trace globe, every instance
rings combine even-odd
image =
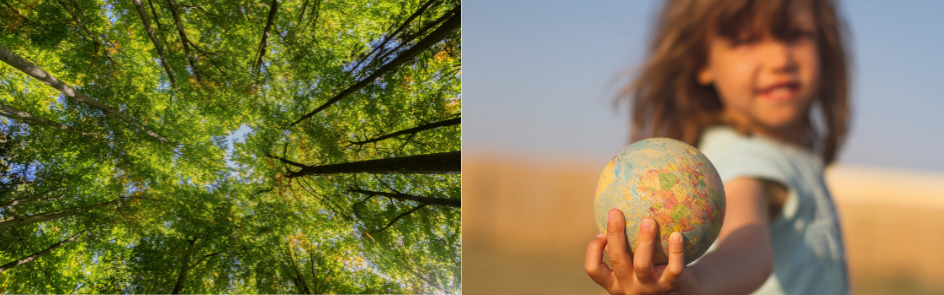
[[[637,142],[626,147],[606,165],[598,182],[594,200],[594,215],[600,232],[606,232],[608,210],[612,208],[621,209],[626,219],[627,246],[633,251],[636,246],[639,226],[643,217],[648,216],[656,220],[658,231],[653,256],[653,264],[668,264],[668,239],[671,233],[680,231],[684,242],[684,259],[686,265],[702,256],[718,236],[725,215],[725,196],[721,179],[711,162],[697,149],[681,141],[665,138],[654,138]]]

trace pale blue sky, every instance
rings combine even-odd
[[[660,1],[520,1],[474,0],[463,2],[463,149],[467,151],[505,151],[528,157],[541,157],[563,155],[606,162],[627,143],[628,117],[625,104],[615,109],[610,103],[619,83],[613,81],[622,70],[640,65]],[[853,63],[853,129],[846,149],[840,153],[840,163],[944,172],[944,56],[944,1],[909,1],[907,6],[895,1],[841,1],[840,8],[850,28]]]

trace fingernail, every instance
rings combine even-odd
[[[682,235],[678,232],[673,232],[670,237],[672,243],[679,244],[683,243],[682,242]]]
[[[608,214],[608,217],[610,221],[615,221],[618,217],[618,213],[615,211],[610,210]]]
[[[651,223],[652,223],[650,219],[646,218],[644,218],[641,225],[643,229],[651,229]]]
[[[601,233],[597,235],[596,238],[600,238],[605,236],[607,234],[603,233]]]

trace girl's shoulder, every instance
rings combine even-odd
[[[735,178],[744,176],[771,180],[790,186],[796,179],[798,170],[822,170],[822,162],[815,152],[788,145],[762,136],[754,136],[744,135],[727,126],[715,126],[707,129],[702,133],[699,149],[713,164],[724,182]],[[798,165],[804,167],[799,169]]]

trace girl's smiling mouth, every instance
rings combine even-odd
[[[778,83],[759,89],[758,94],[764,99],[773,101],[778,102],[784,102],[793,99],[796,95],[799,89],[799,83],[795,81],[786,82]]]

